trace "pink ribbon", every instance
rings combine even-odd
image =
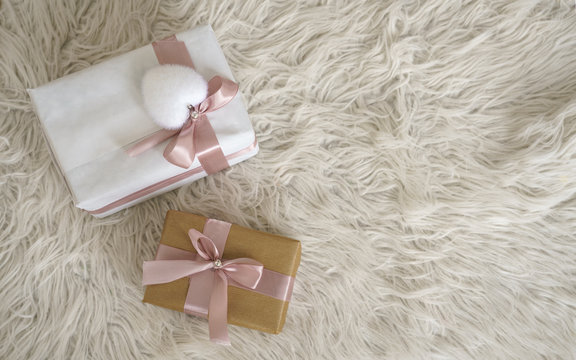
[[[176,64],[194,68],[194,66],[185,43],[177,39],[176,35],[172,35],[160,40],[152,43],[153,49],[159,63],[162,64]]]
[[[175,137],[167,146],[163,154],[166,160],[177,166],[188,169],[192,164],[196,155],[206,174],[212,174],[229,167],[228,163],[206,114],[219,109],[229,103],[236,95],[238,91],[238,85],[232,81],[215,75],[208,83],[208,97],[196,107],[190,107],[189,116],[182,128],[177,130],[161,130],[143,139],[126,151],[129,156],[136,156],[172,137]],[[177,64],[194,68],[190,55],[184,43],[177,40],[174,35],[165,39],[153,43],[153,47],[160,64]]]
[[[186,179],[199,173],[203,170],[200,166],[169,178],[153,184],[128,195],[122,198],[95,210],[88,211],[90,214],[97,215],[105,213],[113,209],[154,193],[155,192],[178,182]],[[255,139],[254,143],[249,146],[234,153],[228,155],[226,159],[233,159],[244,155],[254,150],[257,145],[257,141]]]
[[[228,345],[230,344],[227,328],[227,311],[228,297],[227,290],[229,279],[243,287],[253,289],[257,287],[262,277],[264,269],[262,264],[250,258],[240,258],[229,260],[223,260],[219,250],[226,241],[230,227],[229,223],[210,219],[204,232],[209,234],[203,234],[194,229],[190,229],[188,233],[193,246],[197,252],[198,256],[195,260],[185,259],[145,261],[143,267],[143,285],[149,285],[167,283],[186,277],[190,277],[189,295],[193,289],[192,281],[196,275],[212,273],[212,287],[210,297],[208,314],[210,339],[214,342]],[[185,310],[189,309],[189,296],[186,300]],[[206,235],[211,235],[214,239]]]

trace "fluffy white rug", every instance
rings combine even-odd
[[[576,357],[576,16],[573,1],[325,1],[276,1],[4,0],[0,6],[0,340],[0,359],[129,359],[133,358],[258,359],[572,359]],[[228,170],[101,220],[75,209],[50,157],[25,90],[204,22],[212,24],[241,88],[260,142],[260,155]],[[231,326],[232,348],[209,343],[207,321],[142,303],[141,264],[155,253],[166,209],[180,209],[299,239],[303,244],[303,256],[284,332],[272,335]]]

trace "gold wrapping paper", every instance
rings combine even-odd
[[[266,269],[272,270],[286,275],[295,277],[300,262],[301,246],[299,241],[246,228],[233,224],[226,242],[223,254],[223,259],[230,259],[244,257],[251,258],[262,263]],[[232,286],[228,286],[228,323],[253,329],[276,334],[282,330],[285,320],[289,302],[280,300],[250,291]],[[170,210],[166,216],[160,243],[166,245],[192,252],[196,252],[192,245],[187,231],[192,228],[202,232],[207,218],[201,216]],[[144,302],[183,312],[189,284],[188,277],[165,284],[151,285],[147,286],[143,301]]]

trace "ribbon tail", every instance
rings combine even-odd
[[[202,114],[197,124],[194,139],[196,146],[198,159],[205,172],[210,175],[229,167],[229,164],[225,156],[219,143],[213,128],[205,114]]]
[[[144,138],[126,150],[127,156],[134,157],[150,149],[166,140],[171,137],[177,134],[180,130],[168,130],[164,129],[156,132]]]
[[[196,129],[196,125],[197,121],[188,121],[183,127],[178,134],[167,146],[163,154],[166,160],[175,165],[187,169],[192,165],[195,157],[195,142],[194,144]]]
[[[208,318],[209,324],[209,332],[211,341],[223,345],[230,345],[227,327],[228,289],[228,281],[226,276],[223,271],[214,271],[214,284],[210,298]]]

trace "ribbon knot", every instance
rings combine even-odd
[[[190,117],[192,121],[196,120],[200,114],[198,110],[195,106],[191,105],[188,105],[188,108],[190,113]]]
[[[186,277],[191,277],[203,271],[210,271],[214,272],[212,291],[208,311],[210,339],[215,342],[230,345],[227,328],[227,312],[228,298],[227,294],[228,278],[248,288],[253,289],[257,286],[262,276],[264,268],[261,263],[249,258],[240,258],[223,260],[213,240],[195,229],[190,229],[188,233],[192,244],[202,260],[163,260],[145,261],[143,267],[143,285],[149,285],[167,283]]]

